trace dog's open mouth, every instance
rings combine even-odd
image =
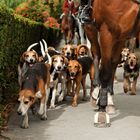
[[[28,65],[31,67],[34,65],[31,63]]]
[[[70,78],[71,80],[75,79],[75,74],[74,73],[70,73]]]
[[[28,66],[31,67],[36,63],[34,62],[29,62],[31,63],[27,62]]]
[[[56,73],[60,73],[61,71],[62,70],[55,69]]]
[[[75,76],[70,76],[71,81],[72,80],[75,79]]]
[[[129,66],[131,68],[129,69],[134,69],[135,66],[132,61]]]

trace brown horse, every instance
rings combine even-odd
[[[66,14],[62,17],[61,26],[61,32],[63,33],[65,41],[65,44],[69,44],[73,43],[74,36],[75,32],[76,25],[76,21],[72,14],[71,9],[69,8]]]
[[[92,97],[93,101],[98,101],[96,102],[99,107],[99,112],[96,113],[94,118],[94,122],[95,126],[100,127],[110,126],[110,119],[108,113],[115,113],[115,107],[113,101],[113,93],[114,95],[113,87],[114,73],[115,75],[116,68],[120,60],[120,54],[122,49],[125,45],[125,42],[127,38],[131,36],[135,36],[138,31],[139,33],[140,27],[139,19],[140,17],[140,13],[138,4],[131,0],[95,0],[92,4],[93,10],[92,14],[92,18],[94,22],[87,24],[84,25],[85,33],[86,31],[87,36],[91,43],[91,50],[94,60],[95,71],[94,84],[94,90],[92,94]],[[101,59],[100,69],[98,65],[98,64],[100,59]]]

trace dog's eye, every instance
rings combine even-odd
[[[57,60],[54,60],[54,62],[57,62]]]
[[[131,57],[128,57],[129,60]]]
[[[25,57],[29,57],[29,55],[25,55]]]
[[[28,104],[29,102],[30,101],[25,101],[24,104]]]
[[[35,57],[35,55],[32,56]]]
[[[78,68],[78,66],[75,66],[75,68]]]
[[[61,60],[62,64],[64,61],[65,60]]]

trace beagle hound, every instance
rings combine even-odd
[[[32,50],[31,49],[39,43],[35,43],[31,45],[30,45],[26,51],[24,52],[20,58],[20,61],[18,65],[18,80],[20,87],[22,82],[22,77],[24,77],[24,75],[28,69],[28,68],[33,66],[35,63],[39,61],[39,59],[38,55],[36,51]]]
[[[89,49],[87,46],[88,45],[83,44],[79,44],[81,45],[77,46],[77,51],[76,55],[77,53],[77,58],[85,56],[90,56]]]
[[[28,109],[32,107],[35,102],[37,98],[40,98],[40,108],[38,112],[41,116],[42,121],[47,119],[47,107],[46,105],[48,100],[49,92],[47,92],[48,86],[49,88],[50,74],[50,68],[49,64],[40,63],[36,63],[31,67],[29,67],[27,71],[24,75],[21,85],[21,89],[20,89],[18,101],[20,102],[17,112],[18,114],[23,116],[24,117],[23,120],[21,127],[23,128],[27,128],[29,127],[28,118]]]
[[[58,98],[59,103],[61,101],[62,101],[66,92],[66,73],[65,69],[67,65],[68,61],[66,57],[62,55],[57,51],[52,48],[47,48],[47,43],[43,40],[44,45],[45,49],[46,50],[44,50],[42,42],[40,42],[42,55],[46,62],[46,60],[48,60],[51,66],[50,71],[51,78],[50,79],[50,88],[52,93],[50,108],[55,108],[55,104],[57,93],[57,91],[58,83],[61,82],[61,93]],[[50,53],[51,52],[53,53]]]
[[[80,90],[80,84],[82,84],[83,90],[83,100],[85,100],[86,96],[86,87],[85,89],[86,77],[88,73],[90,73],[91,85],[90,94],[91,94],[93,90],[93,86],[94,70],[93,61],[91,57],[85,57],[87,56],[83,57],[82,57],[76,60],[70,60],[68,64],[68,76],[67,89],[68,95],[71,95],[71,89],[72,87],[72,92],[73,98],[72,105],[73,107],[77,106],[77,100]]]
[[[52,61],[51,67],[50,70],[51,77],[50,82],[50,87],[52,90],[52,95],[50,108],[55,108],[55,102],[57,94],[57,91],[58,83],[61,82],[61,91],[62,89],[60,96],[59,94],[58,100],[59,102],[62,101],[66,92],[66,73],[65,68],[68,62],[67,58],[61,55],[55,55],[51,57]]]
[[[72,45],[69,44],[65,45],[62,49],[62,53],[66,58],[67,56],[68,60],[71,60],[76,58],[76,47]]]

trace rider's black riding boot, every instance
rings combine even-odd
[[[91,21],[91,9],[92,11],[91,6],[91,0],[81,0],[81,1],[79,9],[79,18],[82,23],[90,23]]]

